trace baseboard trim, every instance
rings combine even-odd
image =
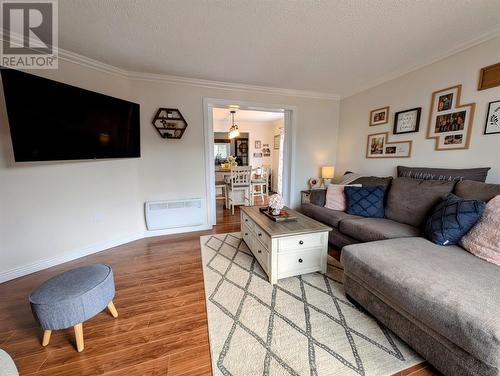
[[[7,270],[0,273],[0,283],[2,283],[21,277],[58,265],[113,248],[127,243],[145,238],[199,231],[210,230],[211,226],[205,224],[197,226],[170,229],[166,230],[140,232],[104,242],[98,243],[68,252],[61,255],[50,258],[38,260],[32,263]]]

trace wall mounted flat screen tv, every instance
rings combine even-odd
[[[117,158],[133,158],[140,157],[140,108],[138,104],[79,88],[15,70],[1,68],[1,73],[14,154],[15,162]]]

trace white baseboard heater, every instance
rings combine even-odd
[[[159,201],[150,201],[145,203],[145,210],[146,224],[149,231],[201,225],[204,223],[205,212],[202,198],[196,198],[194,199]]]

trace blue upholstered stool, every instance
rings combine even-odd
[[[112,300],[115,293],[115,289],[112,270],[110,266],[102,264],[95,264],[69,270],[50,279],[37,288],[29,297],[32,311],[35,318],[44,330],[42,345],[47,346],[50,340],[51,331],[65,328],[74,327],[78,353],[84,349],[83,330],[82,323],[107,308],[115,319],[118,315]]]

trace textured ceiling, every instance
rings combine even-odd
[[[346,96],[409,69],[429,62],[472,43],[500,33],[500,0],[314,0],[114,0],[59,0],[59,21],[60,47],[67,50],[131,71],[165,74],[219,81],[323,92]]]

